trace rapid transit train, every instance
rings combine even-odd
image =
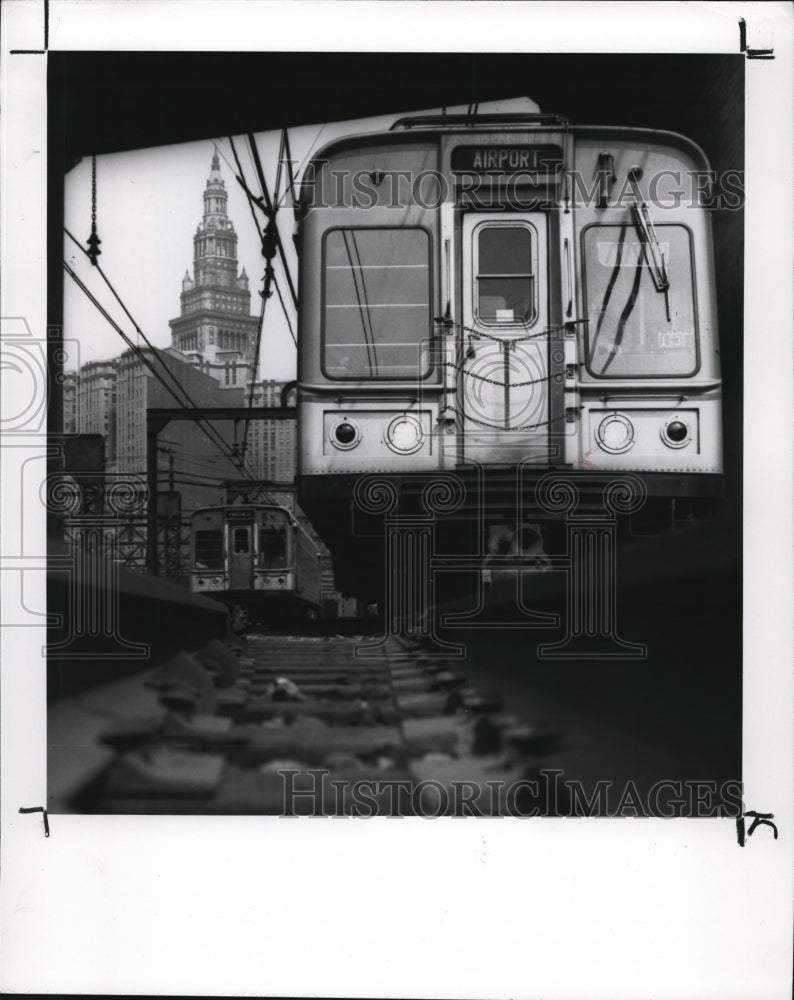
[[[312,538],[286,508],[271,504],[236,504],[200,508],[193,513],[190,524],[191,558],[189,585],[191,591],[210,596],[246,613],[252,620],[275,623],[286,620],[317,617],[322,607],[322,556]]]
[[[400,119],[388,131],[339,139],[321,150],[303,176],[298,234],[300,272],[298,500],[334,556],[338,587],[369,600],[383,583],[382,523],[361,503],[363,476],[395,498],[390,512],[427,514],[428,488],[463,494],[433,513],[445,551],[520,552],[526,535],[533,552],[561,518],[538,493],[551,471],[565,477],[581,496],[601,497],[611,481],[628,481],[639,491],[646,516],[689,517],[717,502],[723,493],[721,387],[711,226],[707,206],[709,166],[700,148],[681,135],[642,128],[574,126],[560,116],[523,111],[520,103],[504,113],[426,115]]]

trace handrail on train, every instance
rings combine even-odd
[[[391,126],[391,131],[401,128],[409,129],[418,126],[431,126],[448,125],[452,126],[467,125],[486,125],[491,124],[500,125],[517,124],[556,125],[566,130],[571,126],[568,118],[555,113],[509,113],[463,114],[457,113],[448,115],[439,114],[410,116],[399,119]]]

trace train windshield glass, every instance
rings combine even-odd
[[[648,249],[633,225],[590,226],[585,230],[583,242],[588,325],[587,330],[588,369],[592,375],[603,377],[660,377],[693,375],[698,367],[691,243],[689,229],[679,225],[657,225],[658,248],[663,258],[669,285],[666,295],[657,288]]]
[[[429,372],[429,344],[431,320],[429,237],[425,230],[412,228],[334,229],[326,235],[324,246],[324,370],[329,378],[393,378],[423,376]]]
[[[235,555],[244,555],[249,553],[250,543],[250,529],[247,525],[243,527],[235,527],[233,530],[233,551]]]
[[[478,228],[476,254],[477,265],[476,288],[476,311],[479,321],[489,326],[505,323],[529,325],[535,317],[532,233],[527,225],[486,224]]]
[[[263,569],[283,569],[287,567],[287,533],[286,526],[266,525],[259,529],[258,560],[259,567]]]
[[[195,560],[196,568],[210,570],[223,569],[223,538],[221,530],[197,530],[195,534]]]

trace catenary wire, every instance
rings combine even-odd
[[[189,411],[192,405],[195,410],[195,404],[187,405],[164,380],[161,375],[144,353],[142,349],[135,344],[109,314],[65,260],[63,262],[64,269],[100,313],[122,338],[128,346],[151,372],[158,382],[176,402],[180,408]],[[239,468],[238,458],[229,444],[205,418],[196,422],[205,424],[205,432],[213,438],[216,447]],[[151,349],[165,370],[170,372],[159,357],[159,352],[150,345]],[[182,393],[190,399],[185,390],[180,387]],[[241,468],[247,475],[247,470]]]

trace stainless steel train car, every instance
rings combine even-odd
[[[322,604],[322,556],[312,538],[286,508],[270,504],[247,504],[206,507],[195,511],[191,519],[191,557],[190,590],[206,594],[247,612],[250,618],[259,621],[278,621],[286,617],[318,617]]]
[[[705,155],[693,142],[677,134],[637,128],[574,126],[558,115],[513,114],[433,115],[401,119],[388,131],[337,140],[318,153],[302,184],[298,239],[301,293],[299,351],[299,501],[335,557],[338,586],[367,597],[382,571],[377,543],[366,539],[366,513],[356,509],[357,483],[374,473],[395,492],[398,511],[418,511],[427,485],[451,477],[466,488],[466,502],[438,521],[440,530],[456,533],[453,547],[473,532],[486,540],[520,534],[526,521],[539,522],[533,490],[548,471],[564,472],[580,491],[630,473],[644,492],[644,510],[683,516],[717,501],[723,493],[721,383],[710,221],[706,203],[711,180]]]

